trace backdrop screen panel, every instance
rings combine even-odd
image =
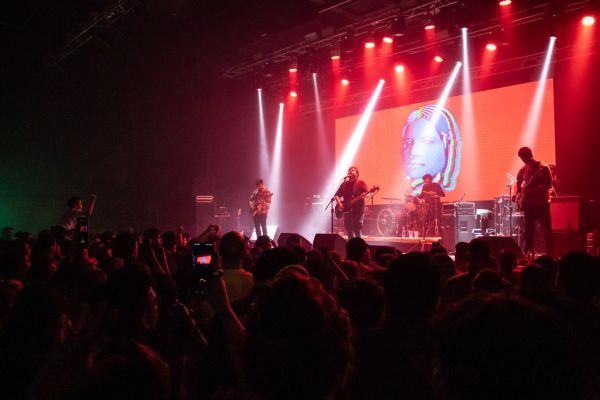
[[[508,174],[515,176],[522,165],[516,154],[521,146],[531,146],[535,158],[550,164],[555,164],[555,139],[553,81],[548,79],[540,104],[539,117],[530,116],[539,82],[532,82],[448,98],[443,110],[435,107],[436,100],[376,111],[372,115],[352,164],[359,168],[361,177],[369,186],[380,185],[380,192],[375,196],[374,203],[389,203],[384,198],[404,199],[407,194],[418,193],[420,178],[424,173],[430,173],[444,186],[446,193],[445,201],[456,201],[465,195],[463,201],[488,200],[507,194]],[[336,120],[335,152],[337,164],[361,116],[355,115]]]

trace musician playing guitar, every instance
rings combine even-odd
[[[256,231],[257,238],[264,235],[267,235],[267,216],[271,202],[271,198],[273,194],[266,187],[263,180],[259,178],[255,182],[256,188],[253,192],[249,200],[250,208],[250,212],[253,218]]]
[[[344,220],[344,225],[349,239],[355,237],[361,237],[361,232],[363,224],[365,205],[364,195],[369,191],[366,182],[358,179],[359,175],[359,171],[357,167],[353,166],[348,169],[348,174],[340,185],[335,195],[335,199],[337,204],[337,209],[343,212]]]
[[[527,147],[521,147],[518,152],[518,156],[525,164],[519,171],[517,177],[517,190],[515,198],[519,210],[523,211],[525,223],[524,232],[525,242],[524,253],[530,253],[534,251],[533,247],[535,223],[537,220],[543,230],[546,244],[546,254],[551,254],[552,248],[551,216],[550,211],[550,197],[549,193],[552,186],[552,175],[549,166],[545,163],[538,161],[533,158],[532,150]]]

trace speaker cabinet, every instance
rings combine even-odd
[[[344,259],[346,255],[346,241],[343,237],[338,234],[316,234],[313,241],[313,249],[325,248],[330,251],[334,251],[339,254]]]
[[[552,220],[552,230],[571,231],[576,231],[580,230],[582,210],[582,197],[578,196],[558,196],[551,199],[550,207]]]
[[[280,247],[284,247],[287,246],[288,239],[293,236],[295,236],[299,237],[300,241],[300,246],[304,248],[307,252],[308,251],[312,250],[312,245],[307,239],[300,235],[296,233],[281,233],[277,241],[277,245]]]
[[[454,249],[456,242],[470,242],[474,237],[473,231],[476,227],[476,215],[460,215],[456,216],[452,215],[442,215],[442,222],[443,229],[442,234],[442,243],[446,249]]]
[[[455,250],[456,240],[456,218],[454,214],[442,214],[442,244],[446,250],[451,251]]]

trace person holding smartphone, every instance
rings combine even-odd
[[[93,212],[97,196],[93,193],[90,197],[87,209],[84,210],[82,199],[76,196],[69,198],[68,202],[69,210],[62,215],[56,225],[64,234],[64,239],[73,240],[74,236],[74,232],[77,227],[77,217],[90,217]]]

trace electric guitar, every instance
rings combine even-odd
[[[253,218],[258,212],[264,213],[268,210],[268,206],[274,193],[270,192],[268,192],[265,197],[266,197],[266,201],[251,201],[250,204],[250,213]]]
[[[523,211],[525,204],[527,200],[526,192],[529,188],[528,187],[532,182],[539,174],[543,169],[543,164],[540,164],[532,175],[527,181],[523,182],[521,186],[521,190],[515,195],[515,200],[516,206],[518,211]]]
[[[351,211],[353,206],[358,200],[362,199],[366,199],[371,197],[380,190],[379,186],[373,186],[368,191],[361,194],[349,200],[342,203],[336,198],[335,214],[338,219],[342,217]]]

